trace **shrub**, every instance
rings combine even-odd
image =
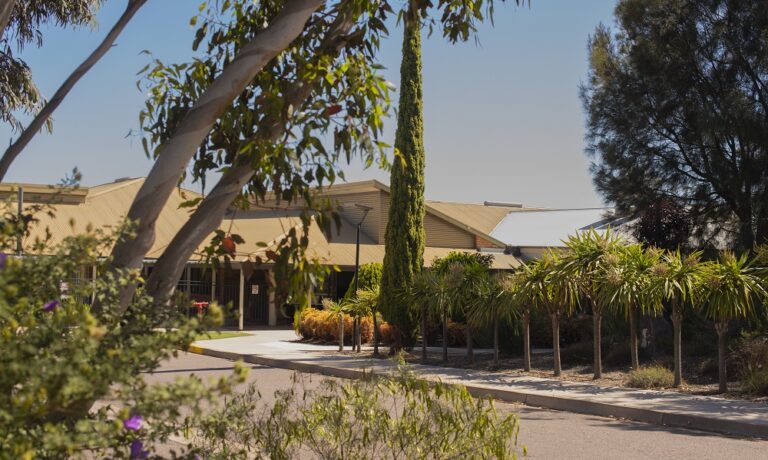
[[[466,346],[466,326],[465,324],[449,321],[448,324],[448,345],[451,347],[462,347]]]
[[[674,376],[671,370],[658,364],[653,365],[630,371],[625,384],[628,387],[646,389],[658,389],[671,387],[674,383]]]
[[[561,348],[561,363],[569,365],[585,364],[589,364],[593,362],[593,342],[581,342],[572,344]]]
[[[761,395],[768,395],[768,336],[755,336],[745,335],[739,341],[732,353],[736,367],[737,373],[742,380],[747,391]]]
[[[394,344],[395,340],[395,327],[387,322],[381,321],[379,324],[379,335],[380,339],[383,344],[390,345]]]
[[[332,343],[338,343],[339,338],[338,333],[338,316],[331,312],[310,308],[306,308],[300,315],[300,321],[298,329],[301,336],[307,340],[315,340]],[[373,329],[371,317],[364,317],[361,321],[361,339],[363,343],[371,342]],[[353,324],[353,318],[349,315],[344,314],[344,340],[346,344],[352,344]]]
[[[498,414],[491,399],[473,399],[464,387],[416,380],[404,367],[392,378],[346,381],[323,381],[318,390],[308,390],[297,385],[288,390],[275,393],[275,403],[266,405],[270,410],[264,410],[264,402],[256,384],[251,385],[247,391],[230,398],[196,423],[197,434],[192,445],[206,458],[317,458],[321,459],[362,458],[417,459],[458,458],[475,459],[494,458],[515,459],[518,453],[517,444],[518,423],[515,416]],[[226,434],[226,442],[222,442],[222,433]]]

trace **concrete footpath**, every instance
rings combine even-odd
[[[713,397],[686,395],[680,393],[629,389],[618,387],[603,387],[586,383],[574,383],[536,377],[506,375],[489,372],[416,364],[409,366],[420,378],[464,385],[474,396],[488,396],[499,400],[564,411],[620,418],[666,426],[687,428],[733,435],[768,439],[768,404],[724,399]],[[299,343],[292,331],[266,330],[253,332],[250,336],[195,342],[190,348],[190,352],[274,367],[345,378],[357,378],[366,374],[387,375],[395,370],[396,364],[390,360],[357,358],[333,352],[338,347]],[[463,353],[459,348],[453,353]]]

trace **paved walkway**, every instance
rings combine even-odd
[[[586,383],[574,383],[536,377],[504,375],[491,372],[414,364],[409,367],[421,378],[465,385],[475,396],[489,396],[501,400],[566,411],[622,418],[669,426],[682,427],[751,437],[768,438],[768,404],[728,400],[720,398],[688,395],[679,393],[628,389],[617,387],[609,388]],[[359,377],[365,373],[386,374],[395,371],[395,364],[391,360],[359,358],[335,353],[336,346],[313,345],[297,342],[292,330],[255,331],[251,336],[197,342],[189,349],[193,352],[304,372],[313,372],[347,378]],[[454,349],[453,353],[462,353],[463,349]]]

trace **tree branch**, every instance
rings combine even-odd
[[[41,129],[46,122],[76,84],[108,51],[112,47],[114,42],[139,9],[145,4],[147,0],[129,0],[125,10],[116,23],[96,49],[75,69],[59,88],[50,100],[40,111],[24,130],[16,141],[8,147],[0,160],[0,182],[5,177],[12,163]],[[0,20],[2,20],[2,10],[0,10]],[[1,8],[6,8],[4,4]],[[11,0],[10,4],[15,3]]]
[[[9,21],[16,2],[16,0],[6,0],[0,7],[0,40],[2,40],[5,30],[8,25]]]
[[[180,123],[172,136],[163,147],[162,153],[158,158],[131,205],[127,218],[130,222],[137,222],[136,238],[119,242],[113,249],[111,270],[138,269],[142,266],[144,257],[153,244],[155,236],[155,223],[190,160],[218,118],[255,77],[268,62],[291,44],[301,33],[312,14],[324,4],[323,0],[292,0],[286,4],[266,29],[258,34],[240,50],[233,60],[204,92]],[[125,311],[137,286],[132,284],[121,288],[119,296],[119,313]]]
[[[179,231],[157,261],[147,282],[146,289],[158,307],[165,306],[171,297],[186,264],[202,241],[219,227],[234,199],[241,193],[243,188],[252,178],[256,172],[248,162],[234,165],[225,172],[211,192],[206,196],[190,218]],[[333,53],[337,53],[346,45],[346,37],[354,24],[350,19],[339,18],[334,24],[324,40],[323,48],[331,48]],[[267,142],[274,142],[285,133],[286,112],[259,128],[255,137]],[[301,108],[316,86],[316,82],[300,82],[292,92],[284,97],[285,107]]]

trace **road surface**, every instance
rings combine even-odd
[[[768,441],[735,438],[695,431],[662,427],[649,424],[535,408],[514,404],[496,403],[500,410],[517,414],[520,420],[519,444],[527,447],[529,459],[616,459],[627,460],[652,458],[656,460],[677,459],[768,459]],[[177,377],[194,373],[204,378],[213,378],[231,373],[234,364],[230,361],[201,355],[182,353],[179,357],[164,363],[156,373],[145,377],[150,382],[171,381]],[[258,382],[262,395],[271,395],[275,390],[290,387],[294,371],[250,365],[249,380]],[[316,375],[304,375],[305,384],[309,386],[315,385],[327,377]]]

